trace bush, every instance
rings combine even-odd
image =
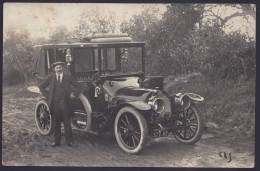
[[[25,81],[22,73],[17,70],[13,69],[11,70],[4,75],[3,76],[3,85],[6,86],[15,85],[21,83]]]
[[[202,16],[204,7],[197,4],[184,4],[180,5],[172,4],[167,6],[167,10],[163,15],[162,20],[157,19],[147,11],[144,12],[140,15],[136,15],[130,23],[125,25],[123,31],[125,31],[137,41],[146,41],[147,51],[146,66],[147,74],[152,75],[162,75],[164,76],[186,74],[194,72],[200,72],[212,80],[219,80],[223,79],[236,81],[242,78],[255,78],[255,60],[256,56],[255,49],[255,42],[249,42],[244,34],[238,33],[227,34],[219,25],[210,25],[212,26],[202,25],[198,26],[196,25],[202,21],[201,15]]]
[[[217,80],[221,79],[238,80],[242,77],[247,78],[255,78],[255,42],[247,42],[245,36],[241,35],[242,34],[235,33],[228,35],[221,30],[212,28],[207,28],[204,32],[202,41],[204,41],[205,49],[202,53],[203,57],[202,60],[202,64],[200,69],[203,74],[208,78]]]
[[[21,28],[21,29],[14,30],[12,29],[8,30],[6,34],[6,38],[3,43],[3,69],[4,77],[5,75],[7,80],[10,84],[14,84],[21,81],[21,78],[24,78],[26,82],[28,81],[28,77],[32,71],[34,67],[34,64],[32,43],[30,40],[29,33],[28,31]],[[19,76],[22,74],[24,76]],[[17,72],[18,70],[19,74]]]
[[[230,132],[234,133],[238,135],[244,135],[250,137],[254,137],[255,121],[255,81],[252,79],[246,81],[236,82],[232,80],[219,80],[214,83],[200,75],[196,74],[190,74],[188,75],[182,75],[179,77],[175,77],[170,76],[165,78],[165,90],[172,95],[181,92],[183,93],[188,92],[192,92],[203,96],[205,100],[202,102],[197,104],[201,112],[205,115],[206,121],[206,126],[212,123],[223,129],[223,132]]]

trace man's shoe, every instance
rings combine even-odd
[[[77,147],[77,145],[73,142],[69,142],[71,143],[67,143],[68,146],[73,147]]]
[[[59,146],[61,144],[59,143],[55,143],[55,142],[51,144],[52,147]]]

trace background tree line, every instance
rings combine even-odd
[[[253,5],[247,4],[238,5],[234,6],[235,12],[228,15],[224,15],[225,11],[221,10],[216,10],[213,5],[209,6],[204,4],[167,4],[165,13],[159,18],[157,14],[159,9],[155,8],[144,8],[140,14],[133,15],[129,21],[122,21],[118,22],[113,11],[101,11],[94,9],[91,13],[83,12],[76,27],[70,32],[65,26],[60,26],[51,34],[49,38],[41,38],[37,40],[31,40],[29,37],[29,32],[22,28],[8,31],[4,40],[3,57],[3,74],[4,84],[15,84],[23,81],[27,82],[31,78],[35,63],[33,56],[33,45],[45,43],[56,43],[60,41],[66,41],[66,39],[81,38],[91,35],[96,32],[114,32],[119,31],[128,33],[135,41],[145,41],[147,44],[147,57],[146,62],[147,74],[152,75],[161,75],[165,76],[172,75],[177,75],[194,72],[200,72],[206,77],[215,80],[224,79],[233,80],[250,79],[255,78],[256,66],[255,60],[256,56],[255,38],[250,37],[248,34],[243,34],[239,31],[234,31],[233,27],[236,25],[236,19],[239,17],[249,21],[249,18],[255,20],[255,9]],[[250,28],[250,21],[246,25]],[[233,30],[232,32],[228,32],[228,30]]]

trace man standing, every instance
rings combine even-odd
[[[54,68],[55,74],[45,79],[43,83],[40,86],[40,90],[42,93],[47,99],[51,114],[53,116],[54,120],[54,140],[51,146],[56,146],[60,145],[61,135],[61,121],[63,120],[64,125],[66,142],[68,146],[72,146],[73,147],[77,146],[73,141],[73,137],[71,125],[70,120],[71,113],[72,111],[70,105],[70,99],[73,98],[79,94],[80,86],[72,76],[64,74],[63,72],[63,68],[65,64],[62,62],[56,62],[51,65],[52,68]],[[70,85],[71,85],[76,88],[76,90],[75,95],[71,94]],[[49,91],[47,95],[47,93],[46,88],[49,87]]]

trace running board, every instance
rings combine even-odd
[[[73,130],[81,131],[95,135],[98,135],[100,133],[92,130],[87,131],[83,129],[81,129],[77,127],[72,124],[72,126],[71,126]]]
[[[86,132],[94,135],[98,135],[100,133],[92,130],[88,130],[90,131],[84,131]]]

